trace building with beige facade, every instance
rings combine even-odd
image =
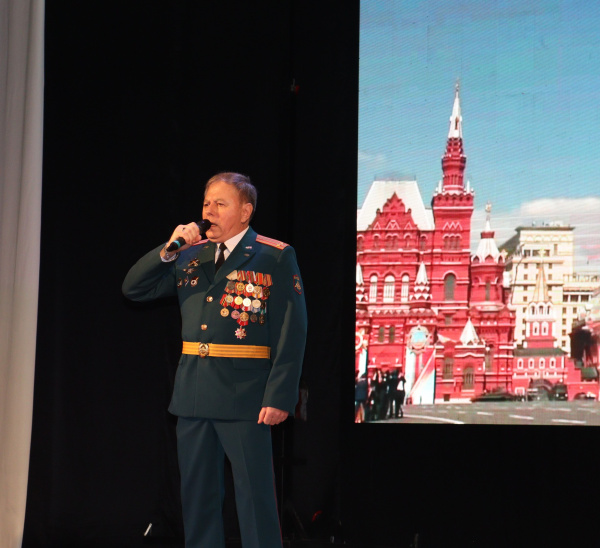
[[[511,289],[510,306],[516,313],[515,336],[515,344],[522,345],[527,335],[526,320],[527,308],[534,296],[538,271],[542,266],[545,272],[549,298],[553,304],[555,319],[554,327],[557,346],[570,353],[570,335],[574,322],[585,312],[585,308],[593,293],[600,285],[600,275],[579,274],[574,271],[574,227],[556,222],[547,224],[516,227],[516,235],[502,246],[509,254],[507,265],[507,283]]]

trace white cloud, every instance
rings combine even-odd
[[[515,234],[515,229],[519,226],[526,226],[559,223],[574,227],[575,247],[575,267],[577,271],[584,271],[600,273],[600,197],[593,196],[584,198],[545,198],[522,203],[517,209],[506,212],[491,212],[491,222],[492,228],[495,232],[495,238],[499,248],[507,240]],[[476,249],[480,234],[484,227],[486,214],[482,208],[474,211],[472,222],[472,249]]]

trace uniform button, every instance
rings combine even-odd
[[[208,325],[205,324],[201,325],[201,330],[207,330],[207,326]]]
[[[213,297],[211,296],[207,296],[206,299],[206,301],[210,303],[211,302],[213,301]]]

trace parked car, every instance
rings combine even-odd
[[[559,401],[568,401],[568,389],[566,384],[558,383],[553,386],[551,393],[552,399]]]
[[[590,392],[585,393],[583,392],[579,392],[581,393],[577,393],[574,397],[574,400],[596,400],[596,395]]]
[[[479,402],[494,402],[511,401],[515,401],[519,398],[513,394],[505,390],[497,390],[490,392],[486,392],[472,398],[470,401],[474,403]]]
[[[527,389],[527,401],[547,401],[554,398],[551,397],[551,391],[544,386],[535,386]]]

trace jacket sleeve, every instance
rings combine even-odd
[[[273,283],[268,302],[268,306],[272,367],[267,383],[263,400],[263,407],[272,407],[293,413],[298,399],[298,388],[304,354],[307,329],[307,317],[303,285],[293,248],[285,247],[279,257],[275,269],[272,275]]]
[[[164,244],[144,255],[130,270],[126,276],[122,285],[122,292],[128,298],[135,301],[148,301],[163,297],[171,296],[176,294],[175,273],[175,261],[166,263],[161,260],[160,253]]]

